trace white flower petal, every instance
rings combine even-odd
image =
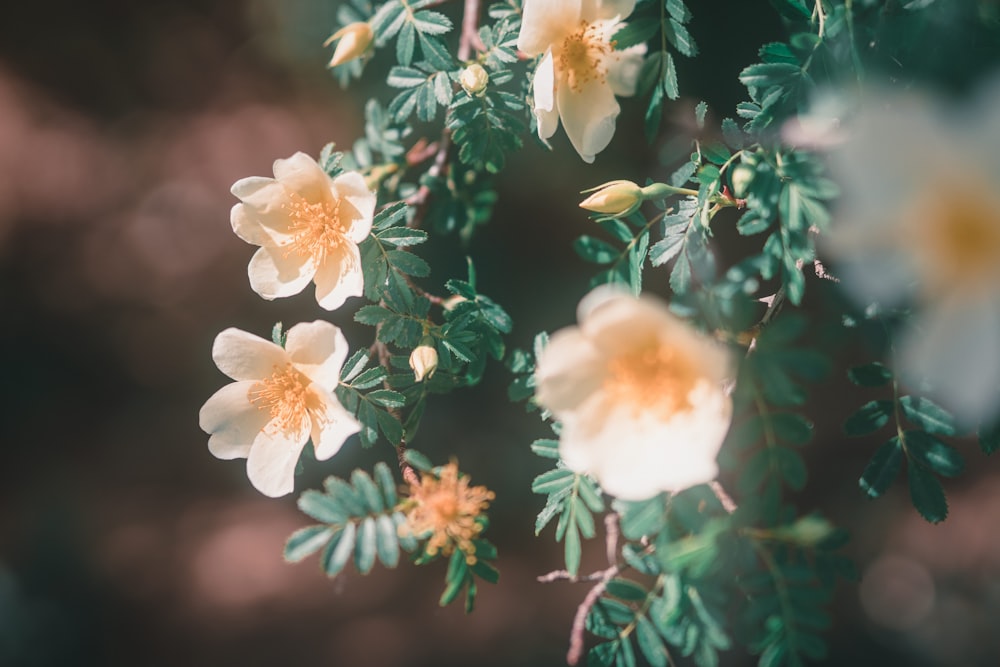
[[[538,400],[561,419],[568,413],[579,408],[600,386],[604,379],[605,359],[578,327],[570,327],[554,333],[538,360],[536,379]]]
[[[287,216],[276,215],[272,212],[268,214],[264,214],[245,204],[239,203],[232,206],[230,218],[233,230],[242,240],[255,245],[281,246],[291,242],[292,237],[287,233]]]
[[[263,246],[255,252],[248,266],[248,274],[252,289],[264,299],[270,300],[280,297],[287,297],[301,292],[312,279],[315,271],[310,258],[305,258],[294,252],[286,256],[280,248]]]
[[[211,435],[208,444],[209,451],[218,458],[223,459],[246,458],[255,438],[270,418],[269,412],[259,409],[249,401],[248,394],[256,382],[250,381],[239,381],[222,387],[206,401],[199,413],[199,424],[202,430]]]
[[[345,409],[340,404],[332,394],[321,393],[320,396],[324,404],[325,410],[321,419],[314,419],[311,435],[317,460],[326,460],[338,452],[346,440],[352,435],[359,432],[361,427],[357,420]]]
[[[620,107],[609,84],[599,79],[593,79],[583,83],[575,89],[568,85],[557,86],[556,95],[559,113],[564,129],[572,144],[585,162],[592,163],[597,153],[606,148],[614,135],[616,119],[620,112]]]
[[[293,364],[308,376],[311,380],[327,390],[332,390],[338,385],[340,372],[348,353],[348,344],[341,330],[331,323],[321,320],[307,323],[299,323],[288,330],[285,349]]]
[[[218,334],[213,344],[212,357],[219,369],[229,377],[237,381],[252,380],[259,380],[270,375],[276,367],[283,367],[290,362],[285,351],[274,343],[242,330],[234,328],[228,328]]]
[[[642,66],[646,48],[644,44],[634,46],[622,51],[615,51],[604,60],[608,70],[608,82],[615,95],[628,97],[635,95],[639,76]]]
[[[307,201],[314,202],[328,200],[333,197],[330,187],[331,180],[314,159],[305,153],[298,152],[288,158],[275,160],[273,169],[276,178],[283,185],[298,194]]]
[[[266,195],[267,190],[277,187],[282,187],[272,178],[252,176],[241,179],[235,182],[231,187],[231,193],[242,201],[246,201],[256,198],[262,201],[269,199]]]
[[[928,395],[953,412],[960,422],[971,427],[1000,416],[1000,302],[994,294],[984,299],[976,300],[955,299],[936,304],[919,315],[913,329],[904,336],[899,346],[900,370],[904,380],[918,386],[924,380],[931,385]]]
[[[559,113],[555,106],[555,77],[553,57],[550,49],[539,63],[535,71],[533,85],[534,110],[536,117],[539,137],[544,141],[550,138],[558,128],[559,120]]]
[[[269,424],[258,435],[253,444],[248,457],[247,466],[248,478],[256,489],[270,497],[279,497],[294,491],[294,473],[301,452],[309,437],[309,420],[303,420],[300,432],[288,434],[276,431],[273,424]]]
[[[326,262],[318,270],[315,276],[316,290],[316,298],[319,305],[326,310],[334,310],[342,306],[348,297],[361,296],[364,290],[364,282],[359,251],[356,246],[348,244],[342,247],[339,253],[328,256]]]
[[[554,43],[560,41],[577,27],[581,19],[581,10],[582,0],[525,0],[521,27],[518,38],[517,48],[531,57],[544,52]]]
[[[591,22],[603,19],[614,19],[612,18],[624,19],[631,15],[634,9],[635,4],[635,0],[583,0],[581,11],[581,18],[586,21]]]
[[[349,203],[354,210],[354,215],[350,216],[352,221],[347,233],[348,238],[355,243],[359,243],[365,240],[370,233],[376,202],[376,194],[370,191],[363,177],[358,172],[344,172],[333,181],[337,196]]]

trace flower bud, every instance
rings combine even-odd
[[[745,198],[749,187],[754,178],[755,174],[754,170],[749,166],[745,164],[738,164],[732,171],[730,177],[733,188],[733,196],[739,199]]]
[[[412,350],[409,360],[409,365],[413,371],[417,382],[423,381],[425,378],[430,379],[436,371],[438,363],[438,353],[433,345],[421,344]]]
[[[451,311],[452,310],[461,303],[467,301],[467,299],[461,295],[455,294],[445,299],[442,304],[443,309],[447,311]]]
[[[460,83],[466,92],[473,96],[482,96],[485,92],[489,80],[489,76],[487,72],[482,66],[477,63],[473,63],[464,69],[461,73],[459,79]]]
[[[580,203],[580,207],[591,211],[616,217],[624,217],[636,211],[644,199],[642,189],[633,182],[625,180],[615,180],[585,191],[592,194]]]
[[[325,47],[339,39],[336,49],[328,66],[333,67],[343,64],[360,57],[367,52],[373,40],[373,31],[368,23],[356,22],[342,28],[324,42]]]

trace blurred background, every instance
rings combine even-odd
[[[267,304],[249,290],[245,266],[253,250],[230,232],[231,183],[247,175],[270,175],[271,162],[299,150],[315,155],[329,140],[347,148],[362,131],[362,102],[378,85],[342,91],[325,68],[337,2],[330,0],[92,0],[38,0],[7,5],[0,26],[0,493],[0,666],[109,665],[559,665],[564,659],[573,612],[587,591],[584,584],[536,584],[535,577],[561,566],[561,550],[548,531],[536,539],[531,526],[543,499],[528,492],[531,478],[547,466],[527,449],[546,427],[506,400],[507,371],[494,363],[481,387],[431,402],[416,447],[440,462],[457,453],[473,481],[497,490],[489,536],[500,548],[501,585],[482,587],[475,614],[437,606],[444,566],[417,571],[408,564],[362,578],[350,570],[329,582],[312,559],[289,567],[280,555],[287,535],[310,521],[295,508],[295,496],[266,500],[248,485],[243,461],[220,462],[210,455],[196,419],[202,402],[226,381],[210,360],[215,333],[231,325],[265,335],[276,320],[292,323],[323,317],[308,288],[301,296]],[[860,585],[841,585],[835,604],[830,665],[1000,665],[1000,530],[1000,469],[970,442],[957,443],[971,463],[968,473],[947,485],[952,515],[942,526],[927,526],[910,506],[902,485],[877,502],[867,502],[854,484],[877,442],[842,437],[842,419],[866,397],[842,405],[845,366],[869,360],[862,350],[840,349],[834,376],[815,390],[808,411],[819,432],[809,452],[811,484],[795,502],[806,511],[819,509],[853,532],[848,552],[859,562]],[[464,274],[462,255],[473,256],[482,290],[505,306],[515,320],[512,345],[528,346],[535,332],[569,325],[592,271],[575,257],[569,244],[588,224],[576,205],[579,190],[615,178],[663,177],[659,147],[643,145],[640,105],[626,100],[615,143],[590,167],[577,160],[560,132],[552,154],[530,140],[499,178],[500,202],[493,221],[464,249],[452,238],[429,245],[434,286]],[[784,36],[778,18],[759,4],[704,0],[695,4],[692,30],[705,56],[680,64],[681,89],[691,96],[672,106],[668,137],[686,137],[698,98],[726,116],[745,95],[736,77],[761,44]],[[314,465],[298,480],[300,489],[392,455],[382,443],[369,452],[350,444],[332,460]],[[334,312],[353,346],[369,344],[371,331]],[[585,552],[583,569],[603,567],[603,544],[597,539]],[[813,284],[807,308],[836,295],[830,285]],[[723,231],[716,241],[724,257],[736,240]],[[752,664],[736,652],[726,664]]]

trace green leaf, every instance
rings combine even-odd
[[[376,547],[379,560],[388,568],[395,568],[398,563],[399,557],[399,541],[396,526],[392,519],[389,515],[382,514],[376,518]]]
[[[575,475],[571,470],[564,468],[557,468],[538,475],[533,481],[531,487],[532,492],[539,494],[549,494],[560,490],[572,484]]]
[[[532,452],[541,457],[551,459],[559,459],[558,448],[559,444],[557,440],[547,439],[537,439],[531,445]]]
[[[297,504],[299,509],[309,516],[321,522],[329,524],[341,524],[347,521],[349,513],[346,509],[332,497],[328,495],[315,490],[307,490],[300,495]]]
[[[386,508],[393,508],[398,504],[397,486],[395,478],[388,465],[384,462],[380,461],[374,467],[374,477],[383,495]]]
[[[578,255],[585,260],[598,264],[608,264],[615,260],[621,253],[621,251],[608,243],[598,238],[586,235],[578,238],[574,241],[573,246]]]
[[[405,396],[398,392],[384,389],[380,389],[371,392],[366,395],[367,399],[382,407],[389,408],[401,408],[405,406]]]
[[[888,423],[893,411],[893,402],[888,400],[874,400],[865,404],[847,419],[844,425],[845,433],[850,436],[862,436],[877,431]]]
[[[636,634],[637,643],[643,655],[653,667],[666,667],[669,663],[667,651],[663,644],[655,627],[646,615],[637,617]]]
[[[367,574],[372,568],[375,562],[377,547],[377,539],[375,518],[368,516],[361,522],[357,540],[354,560],[356,569],[362,574]]]
[[[630,580],[621,578],[616,578],[611,580],[607,583],[606,590],[609,595],[613,596],[626,601],[644,601],[648,593],[644,587]]]
[[[419,229],[398,226],[396,227],[391,227],[377,234],[377,238],[384,243],[389,243],[397,247],[403,247],[416,245],[425,242],[428,237],[427,232]]]
[[[354,353],[347,361],[342,369],[340,379],[343,382],[349,382],[357,376],[367,365],[370,359],[367,349],[361,348]]]
[[[289,562],[297,562],[317,551],[328,542],[333,533],[333,529],[323,525],[313,525],[295,531],[286,542],[284,550],[284,559]]]
[[[378,488],[369,475],[364,471],[356,468],[352,473],[351,478],[351,482],[359,496],[365,505],[366,513],[376,514],[381,512],[385,509],[383,503],[383,498]]]
[[[414,468],[422,472],[430,472],[433,468],[432,462],[424,454],[412,449],[407,449],[404,455],[404,458],[407,463]]]
[[[879,448],[865,469],[859,481],[860,488],[871,498],[876,498],[883,494],[898,476],[901,468],[903,458],[902,449],[898,438],[894,437]]]
[[[986,425],[980,428],[978,435],[980,447],[985,454],[990,455],[1000,448],[1000,419],[992,425]]]
[[[910,493],[913,505],[926,520],[932,523],[939,523],[947,517],[948,507],[944,492],[939,480],[930,472],[917,465],[908,465],[908,474]]]
[[[580,534],[576,525],[573,523],[567,528],[564,540],[564,556],[566,569],[572,577],[578,574],[582,551]]]
[[[335,533],[321,555],[321,563],[328,576],[335,576],[341,571],[351,557],[355,544],[356,528],[354,523],[347,523],[341,531]]]
[[[925,466],[940,475],[947,477],[955,477],[964,470],[964,462],[958,451],[938,438],[923,431],[911,431],[904,432],[907,453],[912,459]]]
[[[407,251],[401,250],[393,250],[386,253],[390,265],[396,269],[408,275],[416,277],[424,277],[430,274],[430,267],[423,259]]]
[[[851,382],[859,386],[872,387],[878,387],[887,384],[893,377],[892,372],[885,366],[877,361],[867,364],[853,367],[848,370],[848,377]]]
[[[948,411],[925,398],[910,396],[903,396],[899,402],[905,417],[910,421],[919,426],[929,433],[949,436],[956,435],[958,431],[954,418]]]

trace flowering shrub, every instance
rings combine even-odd
[[[928,26],[961,26],[986,43],[997,38],[987,10],[972,3],[772,0],[789,33],[788,41],[766,44],[739,76],[750,98],[718,122],[700,102],[689,121],[696,134],[665,177],[584,184],[576,252],[597,269],[590,286],[581,285],[577,324],[536,337],[532,351],[508,348],[513,323],[503,307],[481,292],[471,258],[466,275],[435,282],[417,248],[433,234],[468,238],[490,220],[506,156],[531,140],[548,141],[561,125],[576,154],[589,164],[612,143],[622,111],[617,96],[638,96],[648,141],[663,137],[662,119],[684,88],[674,59],[699,54],[689,29],[698,19],[682,0],[506,0],[483,10],[478,0],[342,2],[331,67],[344,84],[361,75],[383,76],[395,95],[367,102],[365,133],[347,151],[326,145],[314,159],[301,153],[274,162],[274,178],[249,177],[234,184],[233,230],[258,249],[249,262],[250,287],[267,300],[296,294],[314,281],[319,308],[350,313],[373,334],[350,347],[338,328],[323,321],[274,328],[271,342],[232,328],[219,334],[212,354],[220,370],[234,380],[206,401],[199,419],[214,456],[246,459],[250,482],[269,497],[290,493],[308,440],[320,462],[346,447],[388,444],[385,462],[301,492],[298,507],[317,522],[291,535],[284,555],[292,562],[316,553],[326,574],[396,566],[403,551],[419,566],[447,558],[442,605],[462,597],[471,612],[481,582],[498,583],[497,548],[485,537],[493,491],[472,485],[455,460],[437,466],[413,448],[422,416],[443,394],[477,384],[485,373],[511,373],[510,398],[536,412],[550,433],[530,446],[551,468],[534,479],[530,490],[546,498],[534,523],[538,535],[553,521],[566,561],[539,581],[588,582],[570,632],[568,663],[613,665],[692,663],[708,667],[739,644],[764,666],[796,665],[825,656],[826,607],[839,577],[853,577],[853,563],[839,552],[847,537],[826,518],[789,500],[807,484],[808,470],[800,449],[813,437],[813,423],[803,411],[809,384],[833,374],[833,348],[813,336],[802,305],[829,331],[868,350],[866,362],[847,370],[846,378],[872,395],[843,424],[849,437],[892,429],[865,469],[824,471],[875,499],[893,485],[904,465],[913,506],[929,522],[943,521],[949,512],[941,480],[965,468],[953,437],[975,434],[985,454],[1000,447],[1000,220],[997,89],[986,84],[990,63],[960,71],[979,100],[946,105],[912,92],[932,69],[914,37]],[[608,568],[581,575],[582,542],[597,538],[601,515]],[[736,256],[719,252],[714,235],[724,227],[745,238]],[[381,52],[393,60],[387,71],[372,72],[370,55]],[[556,147],[552,162],[578,157]]]

